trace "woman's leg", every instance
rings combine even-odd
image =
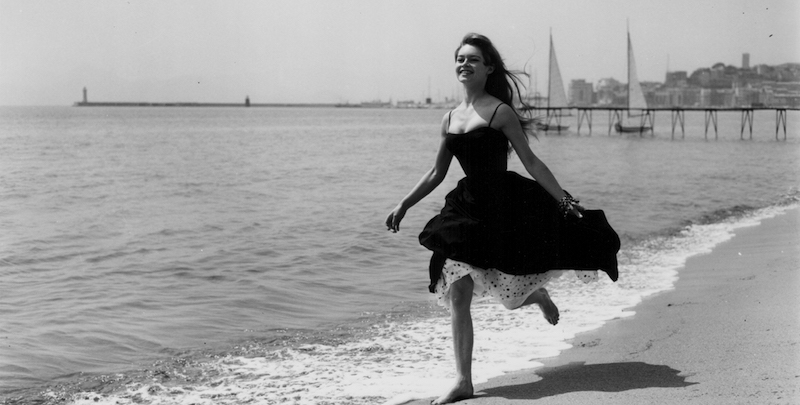
[[[550,324],[555,325],[558,323],[559,317],[559,312],[557,307],[550,298],[549,294],[545,288],[540,288],[532,293],[520,307],[537,303],[542,311],[545,318]]]
[[[433,402],[433,404],[445,404],[473,397],[474,392],[472,383],[471,366],[473,343],[473,328],[470,309],[474,285],[472,277],[466,276],[453,283],[450,287],[450,297],[453,340],[456,365],[456,384],[450,391]]]

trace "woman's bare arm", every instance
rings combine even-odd
[[[528,140],[520,124],[516,114],[509,106],[504,104],[499,109],[497,113],[497,120],[500,125],[500,128],[507,137],[526,170],[553,198],[560,201],[566,194],[546,164],[537,157],[532,151],[528,143]],[[579,217],[583,216],[576,209],[571,210]]]
[[[388,216],[386,220],[386,225],[388,229],[394,232],[399,231],[399,225],[407,210],[416,204],[430,193],[442,182],[446,175],[453,157],[452,153],[447,149],[445,143],[448,121],[446,116],[442,120],[441,138],[436,158],[434,164],[420,179],[414,187],[401,201]]]

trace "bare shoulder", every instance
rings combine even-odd
[[[505,103],[500,103],[496,111],[494,120],[497,124],[497,128],[503,128],[510,124],[519,124],[519,118],[516,112],[512,107]]]
[[[442,119],[442,123],[445,124],[449,121],[452,110],[448,110],[448,111],[444,113]]]
[[[492,127],[501,130],[505,132],[519,128],[519,118],[516,111],[509,105],[501,102],[497,107],[492,123]]]
[[[450,110],[443,114],[441,125],[441,134],[442,136],[446,135],[449,129],[450,120],[452,111]]]

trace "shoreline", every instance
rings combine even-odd
[[[598,329],[579,334],[569,342],[573,346],[556,357],[538,360],[544,367],[509,373],[475,386],[476,397],[459,403],[470,404],[529,404],[586,403],[598,404],[687,403],[761,403],[790,404],[800,400],[800,323],[797,315],[800,299],[796,293],[800,283],[800,207],[794,207],[776,216],[762,220],[759,225],[735,229],[733,238],[714,247],[711,252],[690,257],[679,271],[679,277],[673,289],[650,296],[634,307],[635,316],[613,319]],[[427,404],[431,399],[424,399],[411,404]]]

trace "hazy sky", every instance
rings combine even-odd
[[[652,1],[645,0],[479,1],[384,1],[380,0],[236,1],[0,0],[0,105],[68,105],[80,99],[84,85],[93,101],[139,101],[242,102],[247,94],[253,102],[358,102],[376,99],[420,100],[430,92],[434,99],[459,95],[454,73],[453,51],[464,34],[471,31],[490,36],[511,68],[522,69],[526,64],[539,91],[546,92],[549,33],[551,28],[565,87],[573,78],[595,82],[607,76],[626,81],[626,18],[629,22],[640,81],[663,81],[666,69],[691,71],[720,62],[741,67],[742,53],[750,53],[751,65],[800,62],[800,1],[686,0]]]

